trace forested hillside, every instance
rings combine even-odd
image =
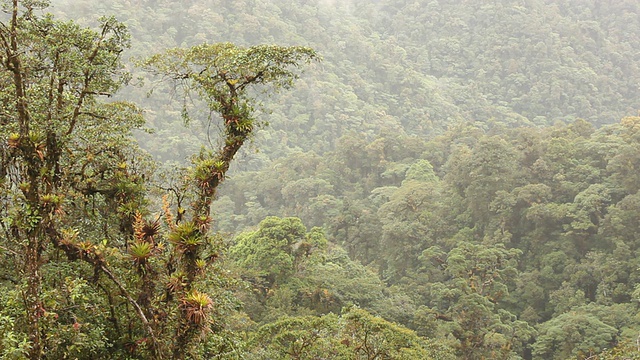
[[[384,128],[430,139],[455,123],[479,122],[484,130],[525,125],[547,125],[581,118],[598,125],[615,123],[624,116],[636,114],[640,100],[640,70],[635,59],[640,40],[639,5],[633,1],[602,2],[533,0],[517,4],[510,1],[427,1],[413,2],[394,0],[370,1],[312,1],[212,0],[186,1],[178,5],[171,1],[136,1],[54,0],[53,11],[88,24],[98,15],[112,14],[129,26],[133,47],[126,56],[142,56],[169,47],[226,41],[241,45],[268,43],[311,46],[323,56],[323,63],[307,72],[294,91],[273,99],[269,104],[268,128],[258,136],[257,146],[262,153],[256,166],[265,166],[263,157],[276,158],[297,149],[321,154],[334,148],[337,139],[351,131],[370,140]],[[154,139],[162,135],[170,141],[145,141],[145,147],[163,159],[182,160],[193,139],[170,136],[183,132],[171,127],[172,109],[180,108],[179,102],[169,109],[157,98],[147,106],[147,118],[158,131]]]
[[[482,1],[182,0],[52,0],[49,8],[41,11],[39,2],[20,1],[23,16],[14,21],[10,7],[3,13],[2,44],[2,120],[3,232],[0,238],[0,359],[114,358],[145,359],[638,359],[640,280],[640,61],[640,3],[633,1]],[[20,96],[16,74],[24,74],[27,91]],[[42,16],[47,11],[69,23]]]

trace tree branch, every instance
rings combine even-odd
[[[100,264],[99,269],[109,277],[116,285],[131,305],[135,308],[136,312],[141,320],[145,326],[148,333],[152,340],[152,349],[155,357],[158,359],[162,358],[158,345],[159,343],[155,335],[152,327],[139,304],[133,299],[126,289],[122,284],[104,264]]]

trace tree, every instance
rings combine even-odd
[[[305,247],[304,252],[310,252],[315,246],[326,247],[326,242],[318,244],[307,242],[306,229],[300,220],[296,218],[279,219],[274,217],[270,217],[260,222],[260,229],[256,232],[242,234],[236,238],[236,245],[231,248],[230,256],[241,268],[254,273],[257,278],[261,278],[266,282],[266,286],[270,287],[277,283],[281,283],[295,272],[296,255],[294,249],[296,247]]]
[[[456,358],[449,346],[420,338],[413,331],[387,321],[358,308],[345,308],[340,317],[330,314],[320,317],[287,317],[261,327],[252,341],[254,359],[310,359],[323,358],[339,360],[356,359],[368,360],[389,359],[417,360],[422,359],[445,360]]]
[[[635,360],[640,359],[640,352],[635,342],[626,341],[618,344],[614,347],[610,349],[606,350],[599,354],[591,356],[591,360]]]
[[[241,277],[248,283],[246,291],[241,292],[239,298],[247,300],[245,310],[252,320],[261,323],[272,321],[284,315],[289,316],[304,314],[324,314],[330,312],[339,312],[342,307],[348,304],[354,304],[365,307],[382,297],[383,284],[375,274],[357,262],[351,260],[343,249],[327,240],[320,228],[314,228],[307,232],[300,219],[269,217],[261,222],[258,230],[243,233],[236,237],[235,244],[230,248],[229,258]]]
[[[228,43],[204,44],[187,49],[175,48],[154,56],[143,62],[143,66],[154,73],[174,81],[177,87],[184,91],[185,98],[194,93],[204,101],[208,110],[220,115],[224,130],[222,148],[216,151],[203,148],[198,156],[194,158],[194,166],[193,181],[197,188],[193,205],[193,218],[209,216],[211,203],[215,196],[217,187],[223,179],[234,156],[253,132],[256,125],[254,115],[256,101],[249,90],[257,85],[268,85],[274,89],[289,88],[297,76],[290,67],[298,67],[301,62],[308,62],[318,58],[313,50],[303,47],[284,47],[265,45],[243,48]],[[189,119],[186,107],[183,114]]]
[[[617,332],[615,328],[604,323],[600,320],[592,315],[581,312],[572,311],[563,314],[551,320],[540,325],[539,330],[540,333],[533,347],[533,351],[534,359],[561,359],[576,358],[583,359],[588,357],[593,354],[597,353],[614,344]]]
[[[390,279],[398,280],[409,273],[414,272],[418,267],[418,257],[421,251],[433,244],[435,238],[446,230],[439,227],[444,215],[438,212],[443,206],[437,202],[441,194],[441,182],[434,173],[431,164],[425,160],[419,160],[408,168],[406,172],[406,177],[401,186],[390,193],[388,201],[379,207],[378,216],[382,222],[381,237],[381,246],[384,250],[380,256],[386,260],[386,276]]]
[[[510,283],[517,277],[516,260],[521,251],[514,249],[506,249],[501,245],[488,246],[469,242],[463,242],[447,253],[435,247],[424,250],[421,257],[426,263],[425,267],[436,267],[442,269],[447,281],[430,283],[428,299],[431,311],[438,320],[439,331],[446,334],[451,333],[459,340],[458,353],[462,358],[480,358],[507,359],[523,349],[523,347],[535,333],[534,329],[511,313],[499,306],[509,294]]]
[[[129,210],[142,205],[140,196],[145,170],[128,135],[132,128],[142,126],[140,112],[131,102],[99,102],[100,97],[109,96],[128,80],[121,61],[121,52],[128,47],[128,35],[123,25],[111,18],[101,18],[99,32],[83,29],[71,22],[56,21],[50,16],[38,17],[35,13],[43,7],[43,1],[14,1],[2,4],[11,8],[9,20],[0,24],[0,74],[2,107],[1,111],[2,165],[0,170],[3,216],[2,255],[6,273],[3,288],[21,298],[22,309],[12,315],[17,327],[27,333],[28,351],[24,355],[31,359],[43,358],[46,347],[50,357],[62,356],[61,349],[54,344],[56,334],[64,329],[75,316],[61,306],[44,304],[47,297],[65,297],[57,289],[60,279],[48,279],[42,267],[49,266],[58,251],[64,253],[68,260],[84,260],[96,273],[112,275],[103,256],[99,255],[93,246],[101,241],[130,231],[133,215]],[[117,211],[111,213],[120,220],[116,226],[100,232],[97,217],[88,216],[84,222],[74,217],[84,211],[100,212],[100,205],[93,207],[87,203],[92,200]],[[148,322],[142,312],[138,311],[141,322]],[[92,241],[86,243],[85,236],[93,237]],[[93,229],[80,227],[82,222]]]

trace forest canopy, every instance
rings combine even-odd
[[[0,21],[0,212],[0,359],[601,359],[640,359],[636,343],[640,333],[639,298],[640,130],[637,50],[640,37],[640,5],[632,1],[457,1],[191,0],[180,3],[162,0],[68,1],[3,0]]]

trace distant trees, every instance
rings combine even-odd
[[[330,153],[305,170],[315,172],[317,178],[331,179],[338,171],[344,174],[327,193],[336,200],[327,204],[328,213],[335,215],[325,218],[327,239],[342,242],[351,255],[376,268],[388,286],[380,300],[372,302],[369,309],[416,330],[420,335],[436,338],[452,333],[459,342],[455,347],[459,356],[507,357],[514,353],[530,356],[580,356],[613,346],[622,339],[635,339],[639,330],[637,320],[620,321],[614,314],[637,312],[637,306],[631,299],[638,283],[635,233],[636,195],[631,183],[635,175],[619,169],[621,149],[633,145],[634,121],[631,117],[611,126],[596,130],[584,121],[542,129],[522,128],[489,135],[478,129],[455,127],[449,132],[428,142],[416,142],[405,158],[397,157],[393,146],[380,147],[379,157],[372,158],[373,144],[395,144],[391,139],[379,139],[368,145],[358,145],[356,139],[347,139],[351,156],[348,163],[337,153]],[[586,327],[602,323],[617,330],[597,339],[577,336],[565,351],[542,344],[552,335],[556,317],[572,313],[587,314]],[[276,203],[275,211],[294,212],[286,203]],[[241,187],[249,189],[248,175]]]
[[[575,358],[584,359],[607,348],[612,344],[617,332],[615,328],[588,314],[572,312],[561,315],[545,323],[540,326],[540,333],[535,344],[533,346],[533,351],[534,359],[564,359]]]
[[[284,318],[260,328],[251,343],[251,357],[258,359],[271,359],[275,357],[285,359],[308,359],[320,357],[330,359],[404,359],[411,360],[425,359],[444,360],[456,358],[451,348],[445,345],[427,341],[419,337],[412,331],[384,320],[358,308],[351,308],[345,310],[339,317],[334,314],[317,317],[300,317]]]
[[[360,264],[351,260],[343,249],[327,241],[320,228],[314,228],[308,233],[299,218],[283,218],[269,217],[261,222],[258,230],[240,234],[229,251],[229,258],[234,268],[247,283],[247,291],[240,292],[240,296],[248,305],[246,312],[255,322],[264,323],[285,315],[310,314],[320,315],[330,312],[339,313],[342,307],[352,304],[364,307],[369,307],[382,297],[383,284],[375,274]]]

